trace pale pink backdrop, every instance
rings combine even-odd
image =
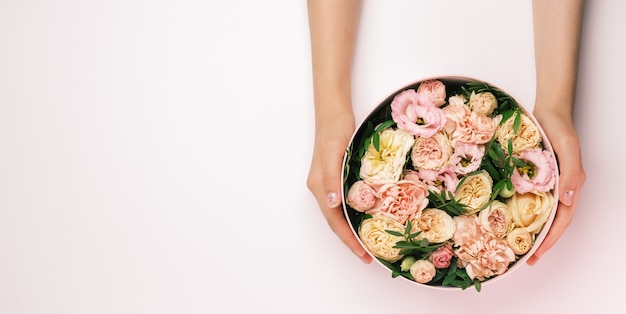
[[[305,183],[312,149],[313,132],[312,97],[306,1],[158,1],[136,0],[0,1],[0,313],[48,314],[101,313],[456,313],[556,313],[579,312],[618,313],[626,304],[622,294],[626,260],[620,246],[626,213],[621,196],[625,172],[621,155],[623,108],[620,94],[626,69],[624,39],[626,2],[615,0],[587,1],[576,122],[581,135],[588,178],[574,221],[559,243],[534,267],[525,266],[482,291],[444,292],[421,287],[394,278],[376,264],[362,265],[330,231]],[[531,1],[395,1],[365,0],[355,62],[354,98],[357,123],[392,91],[418,79],[436,75],[466,75],[486,80],[505,89],[532,108],[534,96]]]

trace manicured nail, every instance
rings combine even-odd
[[[563,203],[568,206],[571,206],[573,202],[574,196],[574,191],[572,190],[568,190],[564,195],[563,199]]]
[[[333,192],[327,195],[327,203],[328,207],[333,208],[338,206],[339,204],[339,199],[337,194]]]

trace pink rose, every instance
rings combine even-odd
[[[460,262],[465,268],[469,277],[472,279],[477,278],[481,281],[493,276],[502,274],[507,271],[510,264],[515,261],[515,254],[504,239],[498,237],[490,233],[486,233],[483,237],[478,238],[466,243],[458,248],[455,253],[458,257]]]
[[[380,200],[374,207],[366,211],[367,214],[376,215],[384,215],[397,221],[404,225],[409,218],[419,217],[420,213],[428,205],[428,191],[426,185],[420,182],[416,182],[407,180],[401,180],[395,183],[381,185],[378,193]]]
[[[465,115],[461,120],[457,122],[456,128],[452,135],[453,143],[460,142],[479,144],[484,144],[490,141],[494,134],[498,126],[501,116],[499,115],[494,118],[487,117],[487,116],[470,111],[470,115]]]
[[[457,223],[457,229],[453,237],[453,241],[459,246],[454,252],[459,259],[459,263],[466,269],[467,273],[471,279],[477,278],[483,280],[491,276],[503,274],[508,268],[510,264],[515,261],[515,254],[505,240],[484,229],[481,225],[478,217],[474,215],[468,216],[456,216],[454,218]]]
[[[454,152],[450,158],[450,163],[452,170],[456,173],[460,175],[465,175],[478,170],[485,152],[485,148],[484,145],[475,144],[469,143],[458,142],[454,147]]]
[[[426,94],[432,102],[436,107],[441,107],[445,102],[446,94],[446,90],[445,86],[441,81],[437,80],[429,80],[421,82],[417,90],[417,93],[422,94]]]
[[[453,134],[459,122],[465,119],[471,112],[468,106],[463,103],[464,99],[460,96],[454,96],[449,99],[450,104],[442,109],[443,112],[446,117],[445,129],[448,134]]]
[[[551,190],[554,188],[556,181],[556,165],[552,157],[551,153],[540,148],[535,148],[522,151],[516,157],[526,163],[527,167],[516,167],[511,177],[511,180],[516,191],[521,194],[532,192],[546,192]]]
[[[368,210],[373,207],[377,200],[376,193],[374,189],[362,180],[353,183],[348,192],[347,196],[346,203],[357,211],[364,212]]]
[[[447,135],[443,132],[436,132],[433,136],[428,138],[422,137],[416,137],[411,153],[411,160],[414,167],[419,170],[423,169],[436,170],[440,170],[447,164],[449,159],[452,154],[453,150],[451,142]]]
[[[443,169],[438,171],[434,170],[420,170],[417,174],[421,181],[425,183],[430,191],[440,194],[442,190],[446,189],[444,190],[454,193],[459,182],[459,180],[456,174],[449,166]]]
[[[435,251],[430,255],[430,259],[435,267],[438,268],[446,268],[450,266],[450,262],[454,254],[451,245],[448,244],[441,247]]]
[[[462,215],[453,217],[456,224],[456,230],[452,238],[453,242],[459,245],[470,242],[474,239],[482,237],[484,230],[481,226],[477,216],[473,215]]]
[[[413,135],[423,137],[430,137],[443,128],[446,118],[441,109],[435,106],[426,94],[419,94],[414,90],[409,89],[396,95],[391,104],[391,115],[393,119],[397,124],[399,128],[407,131]]]

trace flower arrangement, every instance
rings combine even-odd
[[[556,189],[558,177],[558,166],[550,144],[533,116],[508,94],[488,83],[466,78],[449,77],[424,80],[401,89],[382,102],[367,118],[355,133],[345,156],[343,174],[344,212],[360,242],[378,261],[390,269],[394,278],[400,276],[424,285],[465,289],[473,285],[479,292],[482,283],[502,275],[531,253],[547,232],[556,211]]]

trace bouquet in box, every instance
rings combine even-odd
[[[382,264],[390,269],[393,277],[400,276],[428,286],[466,289],[473,285],[479,292],[482,283],[504,274],[530,256],[547,232],[556,211],[556,189],[558,177],[558,166],[550,144],[533,116],[507,93],[484,82],[458,77],[427,79],[401,89],[382,102],[367,118],[355,133],[345,156],[343,174],[344,212],[362,245]]]

